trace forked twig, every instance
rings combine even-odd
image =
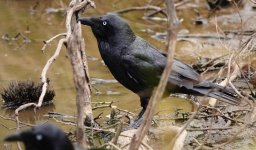
[[[61,48],[64,42],[65,44],[66,40],[67,39],[61,39],[59,42],[59,43],[54,54],[47,62],[42,71],[41,76],[42,84],[43,82],[42,90],[41,94],[39,98],[38,103],[27,103],[20,106],[16,109],[15,110],[15,115],[18,116],[19,111],[23,110],[31,106],[34,106],[38,108],[39,107],[41,107],[43,101],[47,88],[48,85],[46,76],[47,72],[49,69],[51,65],[56,59],[59,55]]]
[[[44,53],[44,51],[51,42],[55,39],[61,36],[65,36],[68,34],[64,33],[61,33],[56,35],[50,39],[46,41],[42,41],[44,42],[44,45],[42,49],[41,49]]]

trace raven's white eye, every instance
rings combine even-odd
[[[40,134],[37,134],[36,136],[36,140],[41,141],[43,138],[44,137]]]
[[[108,24],[107,23],[106,21],[103,21],[103,24],[104,26]]]

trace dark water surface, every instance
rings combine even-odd
[[[63,12],[55,13],[47,13],[48,8],[61,8],[62,4],[57,0],[34,1],[32,0],[0,0],[0,36],[8,34],[11,38],[20,33],[24,34],[31,42],[25,43],[21,37],[14,41],[12,40],[7,41],[0,38],[0,86],[1,90],[12,81],[20,80],[24,81],[29,80],[40,82],[40,74],[46,62],[54,52],[56,47],[57,41],[54,42],[47,48],[45,54],[40,51],[43,45],[43,41],[48,39],[59,33],[65,32],[65,17]],[[43,107],[35,113],[32,109],[20,112],[20,120],[32,124],[42,123],[48,120],[44,115],[50,111],[70,115],[76,115],[75,100],[75,90],[73,85],[72,70],[67,55],[66,49],[62,48],[61,54],[50,68],[47,75],[51,81],[50,83],[56,94],[54,101],[54,106],[49,106]],[[100,84],[94,85],[92,96],[92,101],[97,102],[106,101],[110,102],[115,101],[114,105],[116,105],[120,108],[136,113],[140,110],[139,98],[131,92],[118,83],[112,83],[110,84]],[[96,41],[89,28],[83,26],[83,33],[86,44],[86,52],[88,56],[89,69],[91,78],[110,79],[114,79],[103,63],[97,48]],[[165,31],[165,23],[160,21],[156,22],[144,20],[142,18],[144,11],[126,13],[124,16],[137,34],[141,36],[158,48],[165,49],[164,43],[150,37],[155,33],[150,33],[142,32],[143,29],[148,29],[159,32]],[[197,38],[191,42],[186,42],[182,41],[178,42],[176,56],[187,62],[193,62],[199,54],[213,58],[228,52],[223,50],[218,46],[212,51],[213,47],[206,44],[197,45]],[[97,8],[88,10],[83,16],[87,16],[104,14],[108,12],[132,6],[143,6],[146,2],[137,0],[124,1],[110,0],[112,1],[98,0],[96,2]],[[191,33],[210,33],[215,30],[214,25],[210,25],[205,27],[198,27],[193,24],[193,19],[196,15],[192,8],[178,11],[178,13],[184,21],[180,27]],[[179,108],[183,111],[191,111],[191,105],[185,100],[173,97],[162,100],[158,107],[158,111],[163,111],[171,114],[175,109]],[[0,150],[3,145],[2,138],[9,134],[15,132],[15,122],[0,118]],[[13,114],[13,111],[0,110],[1,115],[7,117]],[[103,110],[107,115],[110,109],[105,109],[94,112],[96,117]],[[69,126],[61,125],[67,131],[73,129]],[[99,90],[102,94],[95,94]],[[65,7],[69,2],[64,2]],[[14,150],[17,145],[13,145]],[[205,13],[206,9],[201,12]]]

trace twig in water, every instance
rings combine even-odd
[[[185,130],[190,131],[202,131],[215,130],[228,130],[233,128],[229,127],[224,127],[222,128],[188,128]]]
[[[121,120],[116,130],[116,133],[112,140],[112,142],[116,145],[119,137],[122,131],[123,123],[123,121]]]
[[[171,147],[168,148],[173,149],[174,149],[174,146],[178,139],[180,137],[184,130],[186,130],[186,129],[195,118],[199,112],[200,108],[199,104],[194,103],[195,106],[196,104],[197,110],[186,123],[184,126],[183,124],[183,126],[175,136],[172,140],[170,144]]]
[[[112,13],[123,14],[121,13],[126,13],[131,11],[144,10],[157,10],[155,11],[163,13],[166,17],[166,13],[164,13],[163,9],[161,7],[150,5],[146,5],[148,6],[140,6],[127,8],[120,10],[115,11]]]

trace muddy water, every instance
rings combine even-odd
[[[48,58],[52,55],[55,49],[57,42],[53,42],[47,49],[44,54],[40,50],[43,45],[43,41],[48,39],[57,34],[65,31],[65,18],[63,12],[55,13],[47,13],[48,8],[60,8],[66,5],[67,2],[63,4],[58,1],[50,1],[52,0],[40,1],[24,0],[20,1],[8,0],[1,0],[0,3],[0,36],[8,34],[11,38],[20,33],[29,38],[27,43],[20,37],[16,40],[0,40],[0,84],[1,88],[7,86],[11,81],[22,80],[31,80],[40,82],[40,75],[43,67]],[[71,67],[68,59],[66,50],[63,48],[60,55],[48,72],[48,76],[51,81],[50,83],[56,94],[54,102],[54,106],[47,106],[42,108],[35,113],[33,110],[27,110],[20,113],[20,120],[32,124],[42,123],[48,120],[44,115],[51,111],[69,115],[75,115],[76,111],[75,106],[75,92],[73,84]],[[96,102],[107,101],[114,101],[118,107],[136,113],[140,110],[140,106],[138,97],[118,83],[112,83],[110,84],[95,84],[93,90],[92,101]],[[88,56],[89,69],[91,78],[110,79],[114,79],[102,61],[97,48],[96,41],[88,27],[83,27],[83,33],[86,43],[86,52]],[[150,33],[142,32],[143,29],[150,29],[154,31],[161,32],[165,31],[165,27],[164,22],[157,22],[142,20],[143,12],[133,12],[124,15],[136,33],[144,38],[158,48],[165,49],[164,43],[150,37],[155,33]],[[192,42],[179,41],[177,48],[177,52],[176,56],[188,62],[193,62],[199,54],[212,57],[218,56],[228,53],[219,47],[215,47],[215,51],[210,51],[214,47],[207,45],[197,45],[197,39],[193,39]],[[128,2],[126,1],[101,1],[96,1],[97,9],[91,9],[86,12],[85,16],[105,14],[107,12],[132,6],[143,6],[145,2],[132,0]],[[214,31],[214,26],[196,27],[193,23],[193,19],[197,15],[193,11],[193,6],[190,10],[184,11],[179,9],[178,14],[183,16],[184,21],[180,27],[192,33],[206,33]],[[162,100],[159,104],[158,111],[170,113],[178,108],[184,111],[191,111],[191,105],[185,100],[173,97]],[[11,121],[0,118],[0,141],[8,134],[15,132],[15,123]],[[13,114],[13,111],[0,110],[1,115],[7,117]],[[71,126],[61,125],[68,131],[71,129]],[[103,116],[109,112],[109,109],[104,109],[105,114]],[[4,143],[0,142],[1,146],[2,148]],[[96,111],[95,115],[101,113]],[[14,150],[16,145],[12,145]],[[102,94],[97,94],[99,92]]]
[[[48,39],[57,34],[65,31],[65,22],[63,12],[51,14],[46,13],[47,8],[60,8],[61,4],[56,1],[38,1],[40,2],[26,0],[24,1],[8,1],[2,0],[0,3],[0,16],[1,20],[0,27],[0,35],[8,35],[13,37],[20,33],[27,37],[30,40],[27,44],[21,36],[16,40],[0,40],[0,58],[1,62],[0,69],[0,81],[1,89],[13,81],[20,80],[24,81],[29,80],[40,82],[40,74],[45,63],[54,52],[57,42],[53,42],[51,46],[47,48],[45,54],[40,51],[43,45],[43,41]],[[48,75],[51,81],[51,86],[55,91],[56,94],[54,102],[54,106],[47,106],[42,108],[35,113],[33,110],[27,110],[20,113],[20,120],[32,124],[41,123],[47,121],[47,118],[43,116],[49,112],[57,112],[69,115],[76,115],[75,102],[75,92],[73,84],[71,67],[68,59],[66,50],[63,48],[61,53],[57,60],[49,70]],[[114,101],[119,108],[128,110],[132,112],[138,112],[140,108],[139,100],[137,96],[116,82],[112,84],[94,85],[93,92],[92,101]],[[114,79],[107,69],[103,64],[99,54],[95,39],[92,34],[89,28],[83,27],[89,64],[90,75],[92,78],[109,79]],[[2,124],[0,132],[0,142],[8,134],[15,132],[15,123],[1,118],[0,123]],[[113,6],[98,1],[96,10],[89,10],[88,15],[98,15],[117,9]],[[189,104],[184,101],[172,102],[173,103],[177,103],[176,106],[185,106],[185,111],[190,111]],[[0,115],[7,117],[13,115],[13,111],[0,110]],[[142,29],[145,25],[142,23],[131,24],[138,30]],[[129,5],[125,3],[118,3],[115,7],[122,8]],[[172,106],[170,101],[165,101],[159,105]],[[130,2],[129,6],[136,5],[143,5],[136,2]],[[132,16],[131,20],[137,20],[137,17]],[[107,115],[110,109],[105,109]],[[99,91],[103,94],[95,94],[95,93]],[[65,128],[70,131],[70,126]],[[101,113],[96,111],[95,115]],[[150,39],[150,37],[145,37],[146,39]],[[9,129],[5,128],[4,126],[11,128]],[[3,147],[3,143],[1,142],[1,147]],[[158,46],[162,46],[161,42]],[[171,110],[175,109],[171,107]],[[170,108],[164,108],[168,110]]]

